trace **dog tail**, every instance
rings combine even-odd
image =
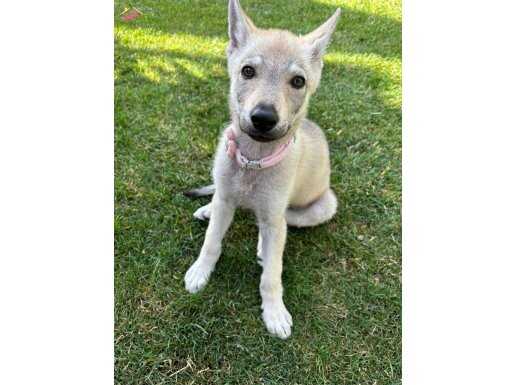
[[[338,203],[334,192],[329,188],[320,198],[305,208],[294,209],[290,208],[286,210],[286,221],[289,226],[298,227],[316,226],[329,220],[333,217],[336,212]]]
[[[215,191],[215,186],[216,185],[212,184],[210,185],[186,191],[182,194],[190,198],[195,198],[205,196],[213,195]]]

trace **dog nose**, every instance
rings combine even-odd
[[[260,131],[265,132],[269,131],[274,128],[278,121],[279,120],[276,109],[271,105],[258,104],[251,112],[251,120],[253,125],[255,129]]]

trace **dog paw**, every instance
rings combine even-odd
[[[207,267],[202,263],[196,261],[188,270],[184,278],[186,290],[191,293],[195,293],[201,290],[207,283],[212,270],[211,268]]]
[[[284,305],[282,301],[276,303],[270,304],[263,304],[263,311],[262,316],[266,326],[268,332],[277,337],[284,339],[288,338],[291,334],[292,318],[290,314]]]
[[[211,211],[211,204],[207,204],[207,205],[201,207],[194,212],[193,216],[198,219],[201,220],[208,220],[210,219]]]

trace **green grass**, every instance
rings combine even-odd
[[[285,253],[284,272],[285,302],[294,319],[293,335],[286,342],[269,336],[260,318],[259,278],[261,270],[256,261],[257,228],[251,215],[239,211],[224,243],[223,254],[206,289],[195,296],[185,292],[182,277],[199,252],[206,225],[193,219],[192,212],[207,200],[186,200],[180,192],[209,182],[210,166],[218,134],[229,119],[227,107],[228,82],[224,53],[227,41],[226,0],[149,1],[115,2],[115,339],[115,380],[117,384],[399,384],[401,376],[401,222],[401,9],[400,0],[302,1],[242,0],[243,6],[258,26],[287,28],[297,33],[306,33],[328,18],[339,5],[343,13],[329,50],[319,91],[312,99],[309,116],[325,130],[330,144],[332,160],[332,184],[341,205],[335,218],[326,225],[304,230],[289,229]],[[129,24],[121,22],[118,16],[126,5],[138,7],[145,15]]]

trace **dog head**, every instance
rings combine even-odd
[[[229,0],[229,33],[230,41],[227,50],[229,75],[231,80],[230,97],[230,105],[233,122],[238,122],[241,130],[256,141],[269,142],[293,133],[299,123],[306,115],[309,98],[315,91],[319,83],[323,64],[322,58],[340,15],[340,8],[323,24],[312,32],[304,36],[297,36],[285,30],[265,30],[257,28],[241,8],[238,0]]]

